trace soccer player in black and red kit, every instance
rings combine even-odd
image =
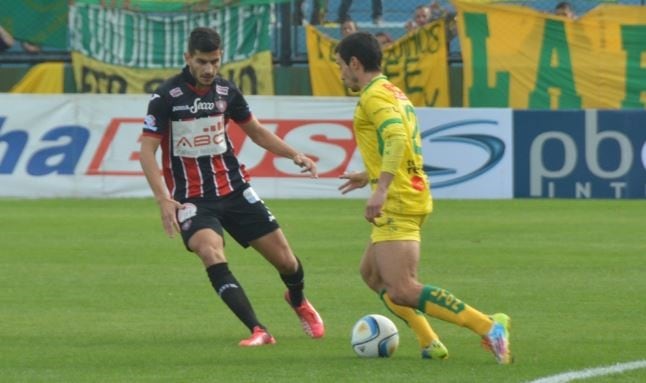
[[[244,97],[236,86],[218,75],[222,57],[221,38],[214,29],[199,27],[191,32],[185,57],[186,65],[180,73],[164,82],[151,96],[144,124],[140,155],[141,165],[154,196],[160,208],[162,223],[167,234],[172,237],[176,231],[181,233],[186,248],[197,255],[203,263],[214,290],[231,310],[250,330],[251,336],[239,342],[239,346],[257,346],[275,343],[275,339],[258,319],[241,285],[230,271],[224,252],[223,229],[243,247],[251,246],[276,268],[287,288],[285,298],[299,318],[305,332],[314,339],[324,336],[324,324],[316,310],[304,296],[304,272],[300,261],[293,253],[278,223],[249,184],[249,175],[236,157],[227,132],[229,121],[234,121],[254,143],[276,155],[292,159],[295,164],[314,177],[318,176],[314,160],[298,152],[270,131],[264,128],[252,114]],[[161,179],[155,153],[161,145],[163,180]]]

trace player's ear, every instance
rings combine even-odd
[[[188,52],[184,52],[184,55],[185,63],[188,64],[191,57],[190,53]]]
[[[356,56],[351,56],[350,60],[349,65],[350,66],[354,69],[358,69],[361,65],[360,61],[358,60]]]

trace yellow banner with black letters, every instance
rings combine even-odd
[[[415,106],[425,106],[448,107],[450,103],[448,80],[447,46],[444,21],[438,21],[427,25],[400,38],[383,51],[382,72],[407,95]],[[334,50],[339,41],[326,35],[312,26],[306,26],[306,32],[307,48],[312,92],[313,96],[344,96],[351,95],[350,91],[344,86],[340,76],[340,72],[335,60]]]
[[[162,69],[148,68],[135,68],[109,64],[89,57],[77,52],[72,52],[73,69],[78,91],[82,93],[152,93],[163,81],[180,72],[181,68]],[[221,76],[234,82],[246,95],[274,95],[272,59],[270,51],[264,51],[255,54],[247,59],[225,64],[220,68]]]

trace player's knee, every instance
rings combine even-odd
[[[206,264],[212,264],[219,263],[227,261],[226,260],[223,249],[211,243],[199,243],[192,248],[193,252]]]

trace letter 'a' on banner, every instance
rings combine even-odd
[[[383,51],[382,72],[407,95],[415,106],[425,106],[450,107],[450,102],[448,80],[448,56],[444,21],[438,21],[427,25],[405,35]],[[314,96],[348,96],[352,95],[343,84],[338,66],[335,60],[335,51],[338,41],[326,35],[309,24],[306,28],[307,50],[312,91]]]
[[[510,107],[518,109],[562,109],[603,108],[610,109],[633,108],[642,109],[646,107],[646,68],[642,58],[646,53],[646,7],[608,4],[602,4],[579,18],[573,20],[521,6],[501,3],[487,4],[481,2],[457,0],[455,4],[458,14],[458,27],[462,50],[464,81],[464,107]]]

